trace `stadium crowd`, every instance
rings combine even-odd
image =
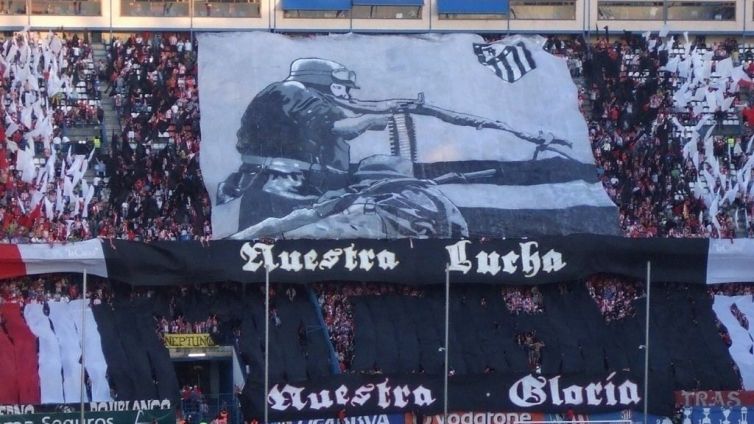
[[[4,280],[0,280],[0,303],[16,303],[22,307],[30,303],[42,304],[49,302],[68,302],[82,297],[82,276],[78,274],[45,274],[47,275]],[[87,288],[87,299],[94,305],[110,302],[112,298],[111,281],[97,277],[90,277]]]
[[[515,314],[531,314],[543,312],[542,295],[536,287],[527,288],[509,287],[503,287],[501,290],[501,294],[509,310]]]
[[[633,315],[635,311],[634,306],[634,302],[638,299],[644,296],[643,283],[622,278],[615,276],[601,274],[595,275],[586,280],[586,286],[590,295],[597,304],[600,311],[603,316],[607,321],[618,320]]]
[[[23,33],[4,42],[2,54],[4,69],[14,66],[14,72],[5,72],[3,76],[5,121],[0,134],[4,140],[0,153],[0,240],[7,242],[60,242],[81,240],[93,237],[118,238],[144,241],[206,239],[211,236],[209,199],[204,188],[198,163],[199,137],[198,93],[196,86],[196,55],[187,36],[168,35],[145,38],[135,35],[122,42],[117,40],[108,47],[109,63],[94,63],[91,46],[77,36]],[[107,77],[106,95],[113,95],[121,121],[122,133],[112,134],[107,152],[95,143],[83,151],[65,136],[65,127],[102,123],[104,112],[100,103],[98,77]],[[22,60],[25,56],[28,48],[32,59]]]
[[[598,172],[608,193],[621,209],[620,219],[623,232],[630,237],[709,237],[730,238],[750,235],[752,228],[750,219],[741,226],[736,221],[745,204],[747,216],[751,216],[751,197],[746,183],[752,164],[742,149],[752,132],[748,126],[735,125],[737,119],[727,119],[731,115],[737,116],[736,103],[748,94],[738,89],[738,81],[746,81],[747,75],[736,81],[730,73],[724,78],[722,68],[701,77],[682,71],[678,61],[688,58],[692,43],[668,39],[629,36],[611,43],[600,39],[584,62],[585,96],[590,107],[586,112],[595,157],[599,166]],[[693,50],[715,66],[739,51],[734,39],[708,46],[698,39]],[[695,84],[699,92],[721,92],[716,110],[688,97],[684,91],[687,84]],[[705,130],[714,123],[716,128],[702,137],[695,134],[696,130]],[[742,185],[733,184],[737,176]]]
[[[79,150],[77,140],[71,141],[65,135],[66,127],[94,121],[99,114],[96,95],[97,77],[90,44],[76,35],[69,37],[50,34],[21,33],[5,40],[0,51],[0,66],[3,70],[0,108],[4,117],[0,125],[0,222],[0,241],[51,242],[90,238],[89,211],[99,200],[102,193],[100,183],[85,177],[93,156]]]
[[[353,346],[354,327],[353,308],[349,298],[356,296],[378,296],[392,294],[399,294],[409,296],[422,296],[422,290],[415,287],[384,284],[361,284],[346,285],[341,287],[330,284],[316,284],[314,288],[330,338],[331,342],[335,349],[341,371],[349,370],[354,351]]]
[[[191,42],[186,35],[164,34],[159,37],[133,36],[124,41],[115,40],[108,49],[110,94],[114,96],[123,132],[113,135],[109,180],[110,198],[98,234],[105,237],[125,238],[144,241],[205,239],[211,237],[209,199],[203,185],[198,157],[200,139],[196,55]]]

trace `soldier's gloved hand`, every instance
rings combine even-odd
[[[386,115],[376,115],[371,118],[369,128],[371,130],[384,130],[388,126],[389,122],[390,116]]]
[[[539,138],[543,140],[543,145],[548,145],[553,144],[566,146],[570,148],[572,147],[572,143],[566,140],[558,138],[556,138],[552,132],[543,133],[541,130],[539,133]]]
[[[404,112],[411,112],[415,111],[421,107],[421,105],[415,101],[407,100],[402,100],[397,102],[396,101],[397,105],[396,109],[399,111]]]
[[[538,136],[538,138],[542,140],[545,145],[549,144],[553,141],[554,137],[554,135],[550,132],[544,133],[544,132],[540,130]]]
[[[477,120],[474,122],[476,130],[481,130],[487,128],[497,128],[498,126],[496,122],[489,121],[485,120]]]

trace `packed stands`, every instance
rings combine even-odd
[[[595,157],[600,165],[599,172],[606,190],[621,208],[622,227],[626,235],[632,237],[670,236],[675,237],[747,237],[751,229],[748,178],[752,164],[747,153],[751,131],[748,126],[742,126],[737,104],[748,97],[748,93],[739,91],[739,84],[744,85],[749,79],[748,75],[732,75],[732,66],[739,63],[739,48],[734,39],[708,46],[700,42],[695,44],[688,41],[632,36],[612,43],[601,40],[594,46],[592,57],[584,61],[585,101],[591,111],[586,110]],[[690,62],[706,65],[706,73],[690,70]]]
[[[0,170],[3,184],[0,203],[3,239],[46,242],[82,239],[92,237],[88,221],[89,207],[98,204],[102,187],[98,181],[84,179],[89,163],[93,163],[93,151],[66,136],[66,129],[78,125],[95,122],[98,114],[97,76],[89,43],[75,35],[70,37],[47,34],[20,33],[4,41],[2,50],[3,82],[3,99],[5,118],[1,127],[4,140],[3,148],[0,152]]]
[[[163,44],[148,44],[138,35],[110,46],[107,71],[102,63],[94,64],[91,47],[77,36],[63,38],[50,34],[30,34],[29,40],[40,53],[32,56],[34,63],[24,62],[32,90],[23,92],[20,85],[26,81],[27,74],[7,76],[7,85],[13,88],[6,93],[7,110],[18,114],[23,122],[5,122],[5,133],[13,139],[5,146],[0,164],[4,182],[1,205],[3,239],[7,241],[41,242],[74,241],[98,236],[140,240],[182,240],[210,237],[209,206],[198,165],[199,138],[195,56],[190,41],[166,36]],[[86,125],[101,125],[102,113],[99,84],[108,85],[104,95],[113,95],[121,120],[122,134],[113,133],[108,153],[91,143],[81,144],[65,136],[65,128]],[[26,49],[26,34],[5,42],[5,57],[15,56],[19,49]],[[46,60],[43,74],[32,68],[42,59]],[[100,74],[105,74],[110,81],[97,81]]]
[[[147,38],[137,35],[122,41],[115,41],[109,48],[110,95],[114,96],[117,110],[120,117],[122,132],[113,136],[112,145],[109,207],[115,214],[103,214],[105,224],[100,229],[100,236],[124,238],[147,241],[156,240],[182,240],[211,237],[209,201],[201,179],[198,157],[200,140],[196,56],[191,41],[184,35],[165,34],[161,37]]]

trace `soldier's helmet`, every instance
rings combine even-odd
[[[357,89],[359,88],[356,83],[356,74],[340,63],[328,60],[316,58],[301,58],[292,62],[289,75],[286,81],[295,81],[300,82],[306,85],[315,85],[328,87],[332,84],[340,84],[347,87]]]

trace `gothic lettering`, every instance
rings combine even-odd
[[[454,244],[445,246],[448,253],[448,271],[460,272],[466,274],[473,270],[478,274],[496,276],[501,272],[512,275],[520,271],[527,278],[532,278],[543,272],[548,274],[560,271],[567,265],[561,253],[550,248],[542,257],[539,250],[539,243],[535,241],[530,241],[518,243],[518,248],[502,253],[495,251],[488,252],[483,250],[475,255],[476,263],[468,258],[467,248],[471,241],[463,240]]]

